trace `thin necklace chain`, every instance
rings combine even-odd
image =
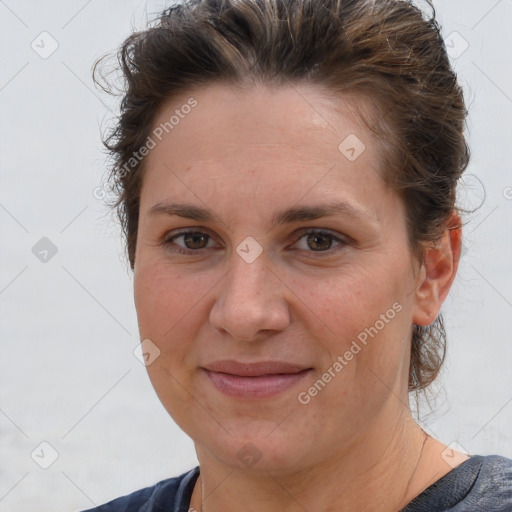
[[[403,495],[399,503],[402,503],[405,498],[406,497],[409,490],[412,479],[416,473],[417,470],[423,453],[424,448],[426,443],[429,438],[429,435],[422,429],[420,430],[424,433],[424,437],[419,455],[416,464],[412,473],[408,481],[407,486]],[[403,509],[403,508],[398,511],[399,512]]]

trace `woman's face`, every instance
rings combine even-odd
[[[154,124],[140,199],[140,215],[135,264],[135,298],[141,337],[149,354],[148,373],[161,402],[180,427],[194,440],[199,453],[233,466],[275,470],[304,467],[337,456],[372,429],[386,429],[406,410],[411,326],[419,309],[416,302],[417,275],[407,241],[405,210],[396,193],[388,188],[381,177],[379,149],[374,138],[349,110],[356,98],[335,99],[312,86],[268,88],[262,86],[240,92],[219,83],[172,100],[160,110]]]

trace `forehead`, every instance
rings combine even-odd
[[[163,146],[173,147],[172,155],[167,152],[166,157],[182,164],[203,159],[229,159],[243,148],[246,155],[258,155],[258,161],[267,157],[274,159],[278,158],[282,149],[295,153],[323,163],[330,162],[339,156],[340,151],[351,150],[351,141],[356,152],[369,148],[376,152],[376,141],[360,118],[372,118],[372,108],[364,96],[346,93],[342,96],[335,96],[318,86],[310,84],[299,84],[283,86],[269,86],[265,85],[243,86],[221,83],[215,83],[183,93],[164,102],[155,116],[151,132],[159,147],[148,155],[149,162],[163,152]],[[350,142],[340,149],[340,144],[348,138]],[[375,165],[378,161],[366,162]],[[355,156],[349,152],[345,156]]]
[[[253,211],[288,206],[304,198],[315,201],[346,200],[361,205],[368,211],[378,209],[378,202],[371,195],[384,192],[384,183],[380,176],[382,163],[377,142],[360,118],[362,100],[354,95],[339,98],[311,85],[273,87],[263,86],[240,88],[224,84],[215,84],[184,93],[165,102],[156,115],[151,132],[155,144],[146,158],[141,201],[146,210],[157,202],[187,198],[197,203],[216,204],[233,203],[236,194],[237,205],[254,206]]]

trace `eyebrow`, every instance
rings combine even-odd
[[[341,216],[348,217],[354,220],[371,219],[372,215],[365,210],[359,209],[345,202],[339,202],[337,203],[330,203],[322,205],[297,207],[293,207],[285,210],[279,211],[273,216],[273,224],[277,225],[301,221],[310,221],[329,216]]]
[[[375,220],[375,216],[370,213],[366,210],[357,208],[348,203],[342,202],[318,205],[294,207],[276,212],[272,218],[273,225],[279,225],[302,221],[310,221],[329,216],[344,216],[356,220]],[[201,222],[212,222],[216,216],[208,209],[185,203],[158,203],[149,209],[147,214],[150,216],[161,214],[180,217]]]
[[[147,215],[150,216],[161,214],[165,214],[171,216],[176,216],[197,221],[206,222],[212,221],[214,217],[210,210],[185,203],[157,203],[147,211]]]

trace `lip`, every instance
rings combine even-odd
[[[304,378],[312,369],[304,366],[280,361],[263,361],[246,363],[230,360],[225,360],[209,364],[202,368],[213,385],[220,391],[229,396],[239,398],[268,398],[281,393],[291,388]]]
[[[209,371],[222,373],[245,377],[256,377],[268,375],[285,374],[296,374],[308,368],[304,365],[300,365],[282,361],[270,360],[244,363],[233,360],[222,360],[205,365],[204,368]]]

